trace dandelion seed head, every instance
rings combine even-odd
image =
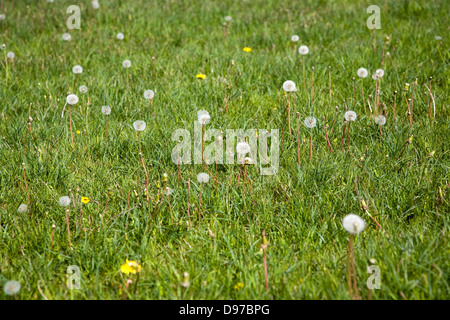
[[[71,105],[75,105],[79,100],[77,95],[73,94],[69,94],[66,99],[66,102]]]
[[[439,40],[438,41],[442,40],[442,37],[440,36],[435,36],[435,40]]]
[[[99,9],[99,4],[98,0],[94,0],[91,2],[93,9],[97,10],[95,9]]]
[[[131,61],[129,60],[125,60],[122,62],[122,66],[125,68],[130,68],[131,66]]]
[[[164,193],[164,195],[168,196],[172,194],[173,194],[174,190],[173,189],[169,187],[165,187],[163,191]]]
[[[146,90],[144,93],[144,98],[148,100],[149,100],[153,99],[155,94],[153,90]]]
[[[384,75],[385,71],[382,69],[377,69],[375,73],[375,74],[378,78],[382,78]]]
[[[109,115],[111,112],[111,107],[109,106],[102,106],[101,111],[104,115]]]
[[[225,16],[225,21],[229,22],[230,21],[232,20],[232,17],[230,16]]]
[[[20,213],[23,213],[28,211],[28,206],[25,204],[21,204],[18,208],[18,210],[16,210]]]
[[[304,120],[304,124],[307,128],[311,128],[309,129],[316,127],[317,123],[317,119],[314,117],[308,117]]]
[[[386,117],[382,115],[377,115],[379,116],[375,117],[375,123],[382,126],[385,125],[386,121]]]
[[[210,177],[209,176],[207,173],[199,173],[197,176],[197,181],[200,183],[206,183],[208,182]]]
[[[300,46],[298,50],[299,54],[304,55],[308,54],[309,52],[309,48],[307,46],[303,45],[301,46]]]
[[[357,73],[358,77],[362,78],[366,78],[368,75],[368,70],[364,68],[359,68],[357,71]]]
[[[59,198],[59,204],[63,207],[68,207],[70,205],[71,201],[71,199],[67,196],[63,196]]]
[[[79,65],[75,65],[72,69],[73,73],[76,74],[81,74],[83,70],[83,68]]]
[[[144,131],[146,127],[146,123],[145,122],[141,120],[138,120],[133,123],[133,125],[134,129],[139,132]]]
[[[236,146],[236,150],[239,155],[244,155],[250,152],[251,149],[250,148],[249,144],[245,142],[238,142]]]
[[[294,35],[291,37],[291,41],[294,42],[300,41],[299,40],[299,36],[298,35]]]
[[[6,19],[6,15],[3,13],[4,14],[0,14],[0,21],[2,21]]]
[[[8,52],[7,54],[7,58],[10,59],[14,59],[15,57],[15,53],[13,52]]]
[[[4,285],[4,292],[5,294],[10,296],[15,295],[20,291],[21,287],[20,283],[19,282],[14,280],[9,280],[11,281],[7,281]]]
[[[351,122],[356,120],[357,116],[355,112],[353,111],[347,111],[344,115],[345,120]]]
[[[119,32],[116,36],[117,39],[119,40],[123,40],[124,38],[124,34]]]
[[[205,125],[209,123],[211,118],[209,114],[206,110],[199,110],[197,114],[199,123],[203,125]]]
[[[65,41],[69,41],[71,40],[71,36],[70,33],[65,33],[62,35],[62,39]]]
[[[84,94],[85,93],[89,90],[88,89],[85,85],[83,85],[79,87],[79,91]]]
[[[351,234],[357,234],[361,232],[365,227],[365,222],[362,218],[357,215],[353,214],[348,214],[350,215],[345,216],[342,222],[344,229]]]
[[[296,90],[296,86],[294,82],[290,80],[288,80],[283,83],[283,90],[286,92],[295,92]]]
[[[253,164],[253,162],[252,158],[248,157],[245,157],[244,159],[244,163],[247,164]]]

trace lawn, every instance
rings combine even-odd
[[[192,1],[100,0],[96,10],[89,0],[1,1],[0,12],[0,74],[0,288],[10,280],[19,281],[21,289],[12,295],[6,288],[0,292],[0,299],[397,299],[449,299],[450,128],[449,93],[449,1],[442,1],[288,1],[284,0]],[[211,148],[217,141],[200,131],[212,129],[222,133],[224,159],[236,150],[236,143],[226,130],[257,130],[257,151],[248,137],[253,163],[229,163],[195,161],[195,148]],[[259,157],[265,129],[272,134],[267,140],[269,154],[278,156],[278,170],[265,175]],[[180,138],[191,155],[191,162],[178,164],[171,159],[178,143],[175,131],[188,133],[191,141]],[[366,222],[363,230],[351,236],[342,225],[347,214],[359,215]],[[381,29],[369,29],[367,7],[372,4],[379,5]],[[80,29],[68,29],[69,5],[80,6]],[[287,79],[296,83],[293,91],[282,89]],[[198,173],[208,173],[209,180],[198,181]],[[367,78],[359,77],[359,68],[368,69]],[[299,54],[300,45],[309,47],[308,54]],[[369,285],[377,275],[380,281],[375,288]],[[354,111],[357,119],[346,117],[346,111]],[[63,40],[63,33],[70,33],[70,40]],[[316,120],[304,123],[308,116]]]

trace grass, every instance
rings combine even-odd
[[[381,289],[372,291],[371,299],[449,299],[449,192],[449,141],[448,1],[380,1],[382,30],[368,30],[366,4],[356,4],[352,1],[153,1],[100,1],[100,9],[93,10],[88,0],[81,3],[81,30],[70,30],[72,41],[63,41],[61,36],[66,31],[67,7],[75,1],[17,1],[1,2],[7,19],[0,21],[0,42],[16,55],[14,62],[2,59],[0,73],[0,287],[11,278],[23,285],[17,299],[119,299],[124,295],[130,299],[350,299],[346,279],[348,235],[341,225],[345,214],[359,214],[367,223],[365,230],[353,239],[359,295],[368,300],[367,267],[374,264],[381,269]],[[197,174],[204,171],[201,165],[180,165],[181,179],[177,178],[177,165],[171,161],[172,131],[184,127],[192,133],[198,110],[206,109],[212,117],[206,128],[237,129],[282,129],[287,107],[281,84],[288,79],[296,82],[298,90],[291,98],[291,136],[285,126],[278,175],[260,176],[253,165],[246,166],[253,192],[236,185],[239,166],[210,165],[206,168],[216,177],[202,187],[202,217],[199,225]],[[381,66],[385,36],[391,37],[386,47],[380,100],[386,107],[386,122],[381,135],[368,109],[364,112],[357,69],[364,66],[370,72],[363,85],[372,107],[376,84],[370,75]],[[136,193],[138,165],[141,161],[136,131],[131,126],[135,120],[145,120],[148,126],[141,134],[142,154],[148,170],[151,202],[147,203],[145,191],[145,171],[140,169],[140,194]],[[358,116],[341,151],[344,101]],[[67,109],[62,119],[62,111],[67,94],[76,93],[81,101],[71,109],[75,148],[71,144]],[[295,33],[311,51],[305,57],[306,91],[303,87],[302,61],[289,38]],[[68,290],[66,269],[73,264],[81,269],[81,289]],[[135,294],[136,275],[127,276],[119,271],[126,259],[138,261],[142,266]],[[72,251],[69,247],[65,211],[58,203],[59,196],[71,196],[70,224]],[[310,161],[310,131],[303,124],[303,119],[313,114],[319,121],[313,132],[313,157]],[[435,119],[428,114],[429,93],[422,83],[430,83],[437,102]],[[262,233],[264,229],[268,243],[266,252],[269,290],[265,288]],[[414,87],[413,124],[409,122],[404,94],[410,99]],[[111,105],[106,144],[104,115],[100,111],[102,105]],[[296,111],[300,114],[300,168],[297,157]],[[148,88],[156,91],[151,113],[143,94]],[[388,239],[361,206],[361,198],[366,200],[369,212],[387,232]],[[328,149],[322,124],[324,115],[328,120],[328,132],[333,152]],[[224,86],[219,77],[229,80],[227,114],[224,107]],[[160,192],[163,185],[174,189],[169,202]],[[314,67],[314,101],[310,105],[311,68]],[[20,203],[28,204],[27,189],[30,197],[29,212],[17,213]],[[79,63],[84,73],[73,76],[72,67]],[[395,121],[393,126],[393,91],[397,91]],[[224,37],[224,16],[233,16]],[[328,70],[331,65],[332,100],[329,96]],[[133,64],[127,72],[121,65],[126,58]],[[356,77],[356,98],[353,102],[352,77]],[[86,95],[77,91],[80,84],[89,87]],[[124,288],[128,277],[133,281],[127,294]],[[189,286],[184,285],[184,272],[189,272]],[[115,39],[117,32],[125,33],[124,41]],[[208,76],[204,81],[195,77],[199,72]],[[81,197],[90,197],[89,204],[81,204]],[[168,181],[162,184],[163,173],[168,173]],[[403,90],[406,82],[411,85],[407,93]],[[52,224],[56,226],[52,245]],[[12,299],[1,292],[0,299]],[[31,132],[26,130],[31,116]],[[26,185],[21,163],[25,165]],[[412,144],[404,144],[413,135]]]

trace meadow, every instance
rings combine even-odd
[[[100,0],[97,10],[90,0],[0,1],[0,84],[0,300],[9,299],[369,299],[449,299],[450,118],[449,103],[449,2],[412,0],[367,2],[345,0],[315,1],[260,0],[236,1],[190,1]],[[261,164],[179,164],[172,162],[172,132],[184,128],[194,135],[194,123],[205,118],[204,129],[258,129],[279,129],[279,164],[277,174],[261,175]],[[348,235],[342,220],[350,213],[364,218],[365,227],[357,235]],[[381,29],[368,29],[366,8],[373,3],[380,8]],[[80,29],[67,29],[70,4],[81,7]],[[368,289],[369,266],[375,266],[380,277],[379,288]],[[20,284],[20,290],[4,286],[12,279]],[[306,117],[315,117],[313,128],[305,126]],[[198,173],[208,173],[209,180],[198,180]],[[360,68],[368,69],[367,78],[358,73]],[[306,54],[298,53],[301,46],[309,48]],[[356,282],[349,285],[349,270]],[[352,251],[355,271],[350,268]]]

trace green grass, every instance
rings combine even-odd
[[[352,212],[366,219],[366,229],[354,239],[359,294],[367,300],[367,268],[374,258],[381,271],[381,289],[372,291],[372,299],[449,299],[449,175],[450,171],[448,1],[380,1],[382,30],[371,31],[366,26],[368,2],[336,1],[100,1],[100,10],[93,10],[89,1],[4,1],[5,21],[0,21],[0,42],[7,45],[3,53],[15,51],[14,62],[8,61],[8,80],[6,84],[6,60],[2,58],[0,74],[0,287],[11,278],[22,284],[18,299],[121,299],[127,276],[119,271],[126,258],[142,264],[137,290],[134,296],[135,275],[129,299],[351,299],[346,285],[348,235],[341,225],[343,217]],[[203,188],[201,224],[197,218],[199,187],[195,176],[202,171],[202,165],[181,165],[181,182],[177,178],[177,167],[171,160],[173,130],[186,127],[192,134],[198,110],[205,109],[212,115],[207,128],[236,129],[241,128],[282,129],[286,104],[281,84],[288,79],[296,82],[295,104],[291,114],[292,136],[284,128],[278,176],[260,176],[254,167],[247,168],[253,191],[237,186],[238,166],[208,165],[220,184],[211,179]],[[386,106],[387,121],[382,134],[362,104],[357,68],[364,67],[370,71],[363,84],[373,106],[375,83],[370,76],[381,64],[385,35],[389,37],[379,100]],[[143,192],[145,175],[140,169],[140,195],[136,191],[139,158],[137,136],[132,124],[137,119],[147,121],[147,129],[141,134],[143,154],[148,169],[151,201],[149,205]],[[297,167],[296,111],[302,120],[313,113],[319,120],[313,132],[313,160],[309,161],[309,132],[300,121],[300,168]],[[67,5],[81,5],[81,30],[71,30],[72,41],[66,43],[61,37],[66,30]],[[359,115],[341,152],[343,101]],[[172,225],[167,197],[153,211],[163,173],[169,174],[167,185],[175,190],[169,201],[175,221]],[[311,52],[305,57],[307,90],[303,89],[301,56],[295,52],[290,38],[295,33]],[[77,205],[71,204],[70,225],[73,249],[69,248],[65,212],[58,202],[59,197],[70,194],[71,189]],[[68,92],[76,93],[81,101],[71,109],[75,143],[71,146],[67,107],[63,119],[61,114]],[[77,264],[81,270],[81,290],[69,290],[66,286],[66,268]],[[430,120],[427,108],[429,95],[422,83],[430,81],[436,97],[436,117]],[[261,230],[266,230],[269,292],[265,290]],[[403,86],[411,83],[407,98],[411,98],[416,77],[412,126],[408,118]],[[366,199],[371,213],[389,235],[388,239],[360,207],[360,197]],[[21,163],[24,163],[31,205],[29,213],[17,213],[20,203],[28,203]],[[109,141],[107,145],[101,105],[111,105],[112,112],[108,120]],[[152,105],[158,116],[153,117],[143,93],[147,88],[157,91]],[[327,116],[330,136],[333,152],[328,151],[321,119]],[[224,109],[224,87],[219,76],[230,81],[227,115]],[[192,228],[187,225],[188,179],[191,183],[189,198]],[[314,103],[310,104],[311,67],[314,66]],[[397,91],[396,121],[393,127],[393,92]],[[128,82],[122,60],[132,60]],[[331,69],[333,97],[329,100],[328,65]],[[190,287],[182,287],[183,271],[190,274]],[[223,24],[227,15],[233,16],[225,38]],[[72,67],[79,63],[84,72],[74,77]],[[352,96],[352,77],[356,77],[356,102]],[[89,90],[84,96],[76,88],[85,84]],[[82,195],[96,201],[81,205]],[[206,80],[195,79],[197,72],[207,74]],[[409,136],[413,135],[412,143],[401,153]],[[27,131],[27,118],[32,116],[31,133]],[[118,32],[124,32],[124,41],[115,40]],[[56,225],[51,251],[52,224]],[[1,291],[0,299],[12,299]],[[146,235],[152,213],[156,214]],[[448,191],[442,200],[439,190]],[[249,45],[251,54],[241,50]]]

